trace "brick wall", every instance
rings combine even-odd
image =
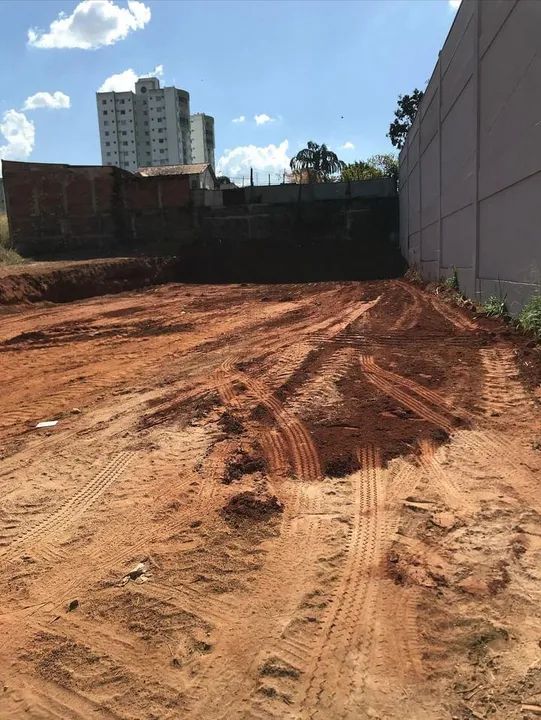
[[[191,224],[189,177],[185,176],[162,176],[143,178],[113,167],[25,163],[5,161],[2,164],[9,225],[15,248],[23,255],[37,257],[66,255],[73,256],[107,255],[142,250],[150,243],[154,245],[169,241],[177,243],[190,238]]]

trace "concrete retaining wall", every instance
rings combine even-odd
[[[218,208],[200,207],[197,213],[198,241],[191,249],[189,268],[193,277],[208,281],[303,281],[307,280],[380,278],[397,276],[404,271],[398,245],[398,203],[396,197],[313,201],[309,203],[247,204]]]
[[[506,295],[509,308],[514,314],[541,285],[541,81],[541,3],[536,0],[463,0],[432,75],[416,118],[400,156],[400,245],[407,262],[419,268],[427,280],[451,275],[456,266],[461,290],[470,297],[482,302],[490,295]]]

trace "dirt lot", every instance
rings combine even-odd
[[[0,314],[0,483],[0,621],[0,718],[149,719],[424,720],[490,718],[509,720],[541,716],[541,434],[536,351],[496,322],[477,318],[404,281],[276,286],[164,286],[55,306],[11,307]],[[42,420],[59,420],[55,428],[34,428]]]

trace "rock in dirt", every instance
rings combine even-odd
[[[70,612],[74,610],[79,606],[79,603],[78,599],[72,599],[68,604],[66,610],[66,612]]]
[[[147,570],[145,563],[139,563],[121,579],[120,584],[121,586],[127,584],[131,580],[140,583],[148,581]]]
[[[432,524],[443,529],[451,530],[457,523],[457,518],[450,512],[440,512],[432,515],[430,519]]]
[[[245,519],[253,521],[262,521],[270,519],[273,515],[278,514],[283,512],[283,506],[275,495],[257,495],[251,491],[247,491],[233,495],[222,510],[222,514],[226,520],[233,520]]]

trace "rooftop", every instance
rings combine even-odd
[[[199,174],[210,168],[210,163],[199,163],[197,164],[185,164],[150,167],[143,167],[139,169],[137,174],[144,176],[170,175]]]

